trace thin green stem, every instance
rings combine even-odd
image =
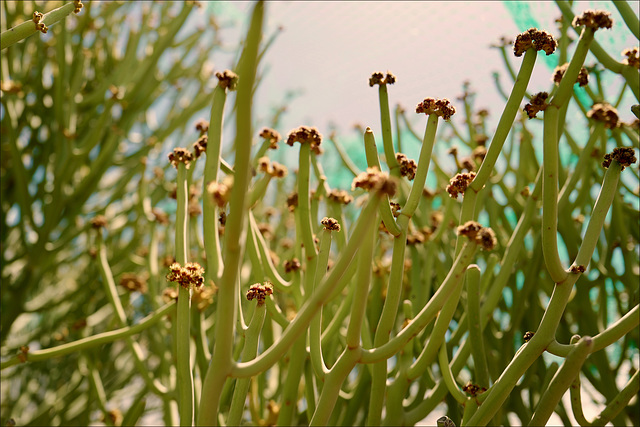
[[[8,47],[38,32],[33,20],[28,20],[18,25],[3,32],[0,36],[0,50],[3,50]],[[43,15],[41,22],[48,26],[50,26],[65,18],[69,14],[74,11],[75,7],[74,2],[70,2]]]

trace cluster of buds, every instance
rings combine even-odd
[[[90,222],[93,229],[94,228],[95,229],[106,228],[108,223],[106,217],[102,215],[97,215],[93,218],[92,218]]]
[[[390,197],[394,195],[396,191],[396,183],[391,179],[387,173],[381,171],[375,167],[371,167],[366,170],[355,177],[352,183],[352,189],[361,188],[367,191],[380,191],[390,196]]]
[[[389,203],[391,210],[392,214],[396,219],[400,214],[401,207],[399,203],[394,202],[390,201]]]
[[[414,245],[421,244],[427,241],[434,232],[428,227],[422,227],[422,228],[411,233],[407,235],[407,242],[406,240],[407,245]]]
[[[258,306],[262,306],[268,296],[273,294],[273,285],[267,281],[263,283],[258,283],[251,285],[249,289],[246,294],[246,298],[250,301],[256,298],[258,302]]]
[[[228,177],[221,183],[213,181],[208,184],[206,188],[207,192],[217,206],[221,208],[225,206],[229,199],[230,198],[231,190],[233,186],[231,177]]]
[[[278,132],[273,129],[264,127],[260,133],[259,136],[263,138],[269,142],[269,148],[274,150],[278,148],[278,143],[282,138]]]
[[[529,342],[533,337],[535,334],[535,333],[531,331],[526,331],[523,337],[523,339],[525,343]]]
[[[168,225],[169,223],[169,217],[167,213],[158,208],[152,208],[151,212],[154,217],[155,222],[162,225]]]
[[[449,194],[451,198],[457,199],[459,194],[464,194],[468,186],[473,180],[477,174],[474,172],[470,172],[468,173],[461,173],[457,174],[452,178],[450,180],[450,184],[446,188],[446,190]]]
[[[215,295],[217,288],[213,286],[203,286],[199,288],[195,288],[191,299],[194,306],[201,312],[203,311],[213,303],[213,296]],[[210,280],[209,282],[211,285],[212,283]]]
[[[479,245],[485,250],[489,251],[495,248],[497,241],[495,234],[491,228],[483,227],[478,223],[474,221],[469,221],[457,228],[458,234],[465,236]]]
[[[145,276],[139,275],[135,273],[125,273],[120,277],[119,285],[131,292],[138,291],[136,292],[147,293],[147,279]]]
[[[559,85],[567,69],[568,69],[569,63],[566,63],[562,65],[555,68],[552,78],[552,81]],[[580,71],[576,80],[580,87],[583,87],[587,85],[589,80],[588,81],[589,75],[587,70],[585,67],[581,67]]]
[[[230,70],[225,70],[222,72],[216,72],[215,74],[218,79],[218,86],[224,89],[227,89],[231,91],[236,90],[238,81],[239,78],[237,74]]]
[[[287,176],[288,172],[287,168],[283,165],[274,161],[275,162],[270,162],[269,158],[263,155],[258,161],[258,169],[273,177],[280,178]]]
[[[619,118],[617,110],[611,105],[607,103],[601,102],[593,105],[591,110],[587,113],[587,117],[594,120],[604,122],[605,128],[612,129],[616,128],[619,124]]]
[[[201,136],[207,133],[209,128],[209,122],[204,119],[200,119],[196,121],[195,125],[195,129],[199,132]]]
[[[333,231],[337,231],[338,233],[341,229],[340,225],[336,219],[329,217],[325,217],[321,220],[321,224],[324,226],[324,230]]]
[[[387,73],[378,72],[374,72],[369,79],[369,86],[372,87],[377,84],[378,85],[394,84],[396,81],[396,76],[391,73],[388,70]]]
[[[411,159],[408,159],[406,155],[402,153],[396,153],[396,159],[400,167],[400,172],[403,177],[407,177],[410,181],[414,179],[417,168],[417,165],[415,161]]]
[[[293,258],[290,260],[286,260],[284,264],[284,268],[286,273],[289,273],[294,272],[300,270],[301,266],[301,264],[297,258]]]
[[[530,29],[518,35],[514,43],[514,56],[519,57],[528,49],[532,48],[538,51],[544,50],[547,55],[551,55],[555,50],[557,46],[557,42],[553,37],[553,36],[545,31],[538,30],[537,28],[530,28]]]
[[[474,397],[486,391],[486,387],[481,387],[476,384],[474,384],[470,381],[461,389],[465,392],[471,396]]]
[[[203,153],[206,153],[206,150],[208,141],[208,137],[206,134],[202,134],[198,139],[193,145],[194,153],[196,159],[200,157]]]
[[[456,112],[455,107],[453,107],[448,99],[444,98],[442,99],[426,98],[416,106],[416,114],[424,113],[428,115],[435,114],[441,117],[445,120],[449,120]]]
[[[322,136],[315,127],[300,126],[289,133],[286,143],[291,146],[296,142],[303,144],[307,143],[310,144],[311,151],[312,151],[316,154],[321,154],[322,152],[320,147],[322,140]]]
[[[345,190],[340,190],[334,189],[329,192],[327,196],[329,200],[340,204],[347,205],[353,201],[353,197]]]
[[[172,301],[176,301],[178,300],[178,296],[179,294],[177,289],[175,288],[165,288],[163,291],[162,298],[165,303],[169,303]]]
[[[601,28],[611,29],[613,22],[610,16],[611,15],[609,12],[601,10],[587,10],[582,13],[584,14],[574,17],[572,24],[575,27],[584,26],[593,29],[594,31]]]
[[[190,167],[190,163],[193,161],[194,157],[190,151],[185,148],[174,148],[173,152],[168,154],[168,158],[170,163],[177,169],[179,163],[183,163],[187,169]]]
[[[545,103],[549,95],[547,92],[540,92],[534,95],[533,95],[529,103],[526,104],[524,110],[526,112],[529,119],[535,118],[538,112],[546,110],[549,104]]]
[[[569,269],[570,272],[580,274],[578,273],[583,273],[586,271],[586,267],[583,265],[572,265]]]
[[[474,148],[472,152],[472,156],[474,159],[480,163],[483,161],[486,156],[487,150],[485,146],[483,145],[479,145],[478,147]]]
[[[298,205],[298,193],[296,192],[292,192],[287,198],[286,204],[290,212],[293,212]]]
[[[200,288],[204,283],[204,269],[197,263],[186,263],[184,267],[183,267],[177,262],[170,265],[169,268],[170,272],[167,274],[166,279],[171,282],[177,283],[184,288]]]
[[[32,19],[35,24],[36,31],[39,31],[45,34],[48,32],[48,27],[44,24],[43,19],[44,15],[38,11],[34,11],[33,14],[33,19]]]
[[[632,164],[636,163],[637,159],[635,155],[634,149],[629,147],[615,147],[612,153],[608,153],[604,156],[603,167],[608,168],[613,160],[614,160],[620,164],[623,170],[628,166]]]
[[[640,64],[639,49],[638,47],[632,47],[634,48],[625,49],[622,53],[623,56],[626,56],[626,58],[623,62],[630,66],[634,67],[635,68],[640,68]]]
[[[81,0],[74,0],[74,4],[75,8],[74,9],[74,13],[77,14],[80,12],[84,5],[83,4]]]

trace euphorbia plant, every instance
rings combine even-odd
[[[150,233],[148,254],[139,255],[150,285],[142,300],[149,305],[144,319],[129,318],[129,292],[145,289],[141,278],[128,272],[118,293],[109,246],[119,247],[117,239],[105,240],[104,233],[118,233],[103,216],[94,216],[89,236],[96,248],[96,263],[107,301],[104,319],[114,328],[43,349],[4,347],[3,376],[57,357],[80,354],[79,371],[88,372],[87,394],[98,397],[98,407],[109,424],[134,424],[147,409],[146,396],[155,395],[166,424],[197,425],[414,425],[436,410],[439,425],[545,424],[555,411],[567,426],[571,423],[561,399],[570,387],[573,416],[582,425],[590,425],[581,408],[580,378],[585,378],[600,392],[607,406],[592,423],[637,424],[633,398],[638,391],[638,209],[626,201],[638,202],[636,157],[639,125],[620,121],[615,106],[605,102],[600,84],[590,86],[584,61],[590,48],[600,61],[604,54],[594,46],[595,30],[613,26],[607,13],[588,10],[574,20],[568,5],[560,1],[561,12],[582,32],[567,65],[559,64],[551,91],[529,96],[529,82],[539,51],[569,59],[567,39],[558,43],[550,33],[533,28],[517,36],[512,52],[523,59],[495,131],[488,137],[484,111],[475,111],[468,85],[461,100],[468,132],[462,133],[451,119],[457,110],[448,99],[424,98],[414,111],[427,116],[422,138],[413,130],[411,120],[398,108],[392,124],[388,89],[399,80],[391,73],[373,72],[368,85],[378,85],[383,148],[379,151],[370,126],[361,133],[366,169],[361,172],[332,136],[345,167],[353,176],[350,190],[331,188],[323,167],[324,138],[318,128],[304,125],[290,131],[282,148],[279,130],[255,127],[253,94],[264,47],[262,36],[266,2],[255,3],[241,56],[233,71],[217,72],[208,124],[200,119],[195,128],[201,133],[193,147],[168,149],[169,163],[175,167],[175,216],[171,228],[158,200],[140,199],[141,220]],[[119,361],[130,375],[114,381],[93,360],[93,350],[108,343],[112,353],[121,339],[127,345]],[[122,420],[109,406],[118,389],[141,376],[140,388]],[[629,68],[638,68],[637,50],[629,49],[624,63],[604,65],[627,81],[618,99],[629,89],[639,97]],[[227,95],[235,90],[235,141],[225,149],[223,133]],[[583,110],[589,135],[576,137],[564,118],[572,101]],[[270,159],[274,150],[294,151],[299,161],[294,174]],[[448,148],[456,163],[453,171],[435,153],[453,137],[463,146]],[[543,134],[537,137],[526,129],[537,114],[543,114]],[[399,149],[406,148],[413,137],[421,145],[415,161]],[[620,8],[627,25],[638,22],[628,9]],[[593,102],[589,109],[576,94],[583,89]],[[566,144],[572,156],[562,159],[558,148]],[[604,348],[617,349],[615,367]],[[168,257],[165,272],[158,266],[162,253]],[[626,167],[636,182],[620,179]],[[563,364],[545,359],[545,352],[559,357]],[[133,335],[142,334],[146,355]],[[541,144],[542,164],[535,155]],[[614,381],[625,379],[622,390]]]

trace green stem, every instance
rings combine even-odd
[[[446,346],[444,342],[440,348],[438,360],[442,378],[448,390],[457,402],[463,405],[466,403],[467,398],[462,390],[459,388],[451,371],[449,364]]]
[[[387,85],[385,84],[379,84],[379,96],[380,112],[385,158],[386,162],[389,167],[391,175],[399,177],[400,175],[399,165],[395,157],[395,150],[393,145],[393,141],[389,105]]]
[[[3,50],[8,47],[38,32],[34,23],[33,20],[28,20],[18,25],[3,32],[0,36],[0,50]],[[74,11],[75,7],[74,3],[70,2],[43,15],[41,22],[48,26],[52,25],[63,19],[72,12]]]
[[[467,293],[467,307],[469,336],[469,340],[473,343],[471,350],[472,352],[475,370],[475,383],[482,387],[488,388],[490,384],[489,374],[485,350],[484,340],[481,328],[480,311],[480,269],[475,265],[470,265],[467,269],[466,273]]]

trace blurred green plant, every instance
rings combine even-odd
[[[257,1],[235,68],[214,73],[219,83],[210,91],[213,72],[207,62],[217,51],[215,16],[209,28],[184,32],[193,3],[86,3],[79,16],[59,20],[42,41],[22,30],[23,43],[5,42],[5,29],[33,16],[35,4],[4,2],[2,68],[2,272],[2,419],[26,425],[134,424],[161,418],[166,425],[414,425],[447,403],[437,425],[545,425],[555,411],[565,425],[572,425],[562,399],[569,388],[573,417],[582,425],[637,425],[638,360],[639,192],[635,153],[638,148],[638,123],[621,122],[614,103],[607,103],[599,77],[606,71],[625,81],[616,102],[629,90],[638,99],[638,48],[628,49],[619,63],[596,45],[595,30],[612,26],[607,13],[587,11],[575,18],[568,2],[556,2],[563,14],[559,39],[533,28],[499,45],[508,68],[507,50],[523,59],[508,95],[496,130],[486,129],[487,110],[477,110],[469,83],[460,98],[465,130],[450,120],[456,110],[449,100],[425,98],[415,109],[428,117],[421,137],[403,109],[389,110],[393,73],[373,73],[368,84],[378,87],[382,133],[381,151],[370,128],[361,129],[367,169],[361,171],[333,133],[329,138],[353,180],[351,190],[330,188],[322,165],[323,137],[315,127],[300,126],[284,138],[300,157],[294,174],[269,157],[283,139],[275,128],[257,132],[253,101],[261,61],[273,39],[262,40],[266,3]],[[529,93],[529,81],[540,50],[560,58],[549,92]],[[606,406],[593,422],[584,417],[580,390],[582,377],[595,388]],[[574,137],[565,122],[569,104],[580,108],[589,127],[588,138]],[[198,120],[193,144],[175,143],[193,132],[193,117],[210,104],[209,121]],[[639,20],[629,8],[618,7],[632,33]],[[447,144],[455,165],[452,171],[435,147]],[[225,122],[236,127],[233,145],[222,142]],[[170,159],[151,173],[149,158],[159,154]],[[418,161],[403,154],[404,147],[420,142]],[[607,71],[583,64],[589,49]],[[214,43],[197,43],[212,29]],[[572,27],[579,33],[576,43],[566,35]],[[430,173],[436,186],[425,186]],[[529,130],[541,124],[540,136]]]

